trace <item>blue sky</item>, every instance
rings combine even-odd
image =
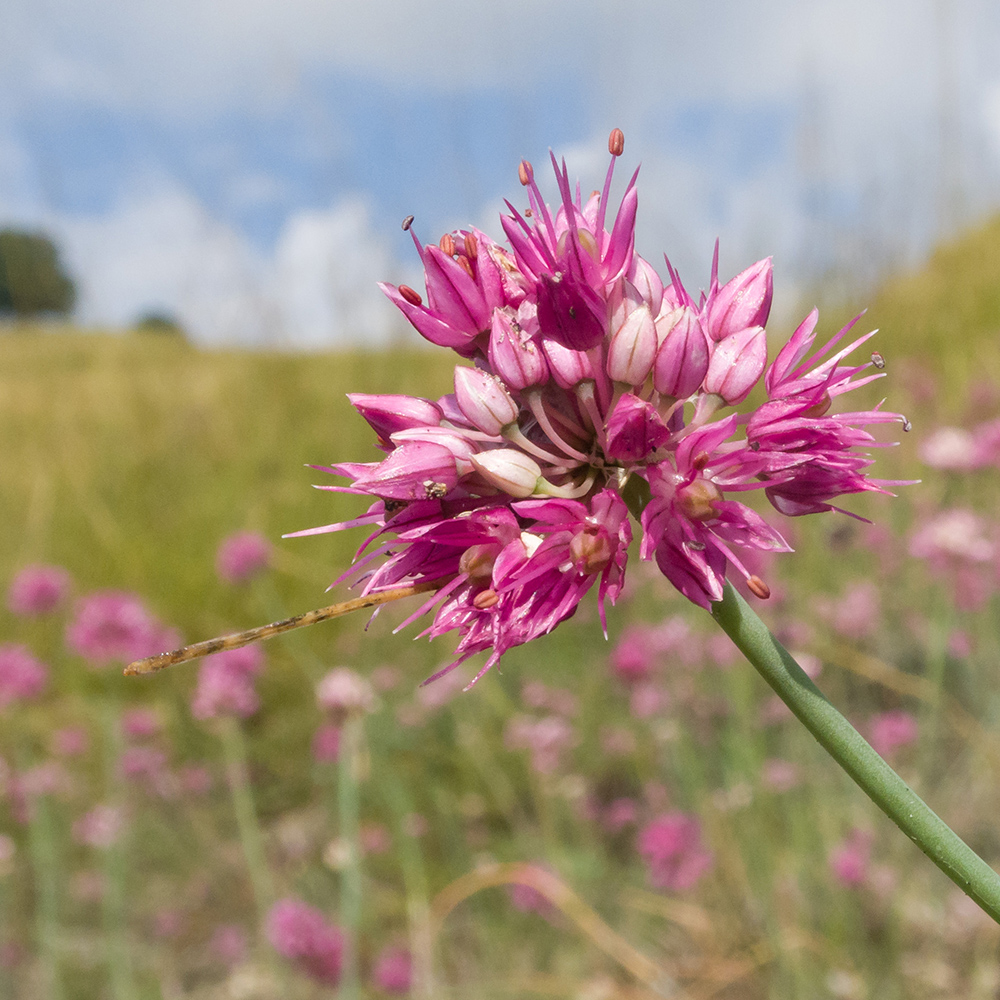
[[[520,198],[515,167],[523,155],[539,166],[552,146],[589,190],[603,177],[609,128],[626,130],[625,167],[641,162],[639,249],[656,263],[666,250],[693,287],[705,281],[714,238],[721,236],[723,271],[732,274],[760,256],[775,254],[777,304],[791,308],[814,281],[831,274],[861,290],[889,267],[920,259],[937,235],[997,207],[1000,192],[1000,8],[986,0],[832,0],[678,3],[638,0],[627,8],[582,0],[509,0],[505,3],[279,0],[5,0],[0,13],[0,223],[45,227],[58,238],[80,287],[80,320],[124,325],[149,308],[176,313],[199,341],[322,347],[354,339],[384,340],[401,330],[375,289],[376,279],[415,280],[412,253],[397,223],[411,212],[424,239],[469,222],[499,234],[496,218],[504,197]]]

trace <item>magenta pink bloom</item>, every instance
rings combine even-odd
[[[918,724],[913,714],[900,710],[876,714],[870,721],[869,742],[880,756],[890,758],[897,749],[914,743],[918,737]]]
[[[639,832],[637,846],[649,869],[649,882],[655,888],[679,891],[691,889],[713,866],[713,854],[704,847],[701,838],[700,824],[697,818],[688,814],[675,812],[660,816],[645,825]]]
[[[412,957],[407,949],[390,947],[383,950],[378,956],[372,975],[373,981],[377,989],[389,994],[405,995],[410,993],[413,978]]]
[[[216,570],[218,575],[224,582],[236,584],[245,582],[267,568],[271,554],[271,544],[264,536],[253,532],[241,532],[229,536],[220,543],[216,555]]]
[[[63,567],[46,565],[30,565],[18,572],[12,580],[7,592],[7,607],[14,614],[27,617],[41,616],[55,610],[66,598],[70,585],[70,575]]]
[[[342,965],[343,935],[339,928],[327,922],[322,912],[297,899],[283,899],[273,906],[268,917],[267,926],[267,938],[276,951],[318,982],[330,986],[336,986],[340,978]]]
[[[179,636],[156,619],[137,596],[127,592],[110,590],[89,594],[78,602],[66,633],[66,641],[69,648],[96,666],[103,666],[113,661],[127,662],[180,646]]]
[[[33,699],[41,694],[48,682],[48,669],[23,646],[7,644],[0,646],[0,710],[15,702]]]
[[[845,886],[855,888],[863,884],[869,876],[871,850],[874,838],[872,834],[855,828],[848,837],[838,845],[831,854],[829,860],[830,868],[836,880]]]
[[[254,678],[264,667],[263,655],[258,646],[247,646],[242,648],[220,652],[206,658],[199,672],[198,682],[191,704],[191,712],[194,717],[201,720],[224,715],[245,718],[256,713],[260,707],[260,700],[254,685]]]
[[[72,831],[74,840],[83,845],[99,849],[106,849],[112,846],[120,837],[125,825],[125,818],[121,809],[116,806],[101,804],[94,807],[73,822]]]
[[[89,736],[87,730],[82,727],[65,727],[55,731],[52,735],[52,751],[59,756],[68,757],[79,756],[87,752],[89,744]]]
[[[155,712],[147,708],[136,708],[126,711],[123,715],[121,724],[124,735],[130,739],[138,739],[151,737],[156,735],[160,732],[162,725],[160,718]]]
[[[386,293],[423,337],[471,362],[456,368],[453,393],[436,400],[355,394],[351,400],[376,432],[381,461],[320,467],[349,483],[322,488],[368,498],[368,510],[351,520],[295,533],[305,535],[365,526],[371,530],[350,573],[366,594],[427,583],[437,589],[408,620],[431,616],[424,635],[457,634],[454,666],[474,654],[485,653],[485,672],[509,649],[540,637],[571,616],[588,591],[595,589],[601,614],[622,592],[631,525],[628,504],[643,529],[640,551],[688,598],[706,609],[721,598],[727,575],[735,572],[758,599],[769,596],[755,554],[791,551],[783,535],[735,495],[757,490],[785,517],[839,509],[839,497],[860,492],[887,492],[888,485],[867,476],[875,441],[865,428],[887,421],[909,426],[902,416],[873,408],[842,412],[838,398],[883,376],[881,357],[855,364],[847,360],[872,334],[842,344],[853,323],[815,350],[817,315],[814,310],[769,365],[765,330],[774,291],[771,258],[756,262],[727,283],[719,282],[717,246],[707,292],[692,297],[668,262],[669,285],[634,251],[638,177],[633,175],[617,208],[609,203],[612,178],[625,140],[617,129],[609,142],[611,162],[601,190],[585,200],[564,164],[552,157],[559,204],[546,205],[529,162],[520,163],[523,203],[501,217],[506,247],[473,228],[444,234],[438,244],[423,244],[409,228],[423,267],[426,292],[384,284]],[[762,386],[764,402],[746,403]]]

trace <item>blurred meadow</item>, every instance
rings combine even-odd
[[[109,590],[132,593],[158,621],[189,643],[330,603],[323,590],[347,567],[364,530],[280,541],[283,533],[356,516],[364,500],[311,489],[329,478],[303,466],[374,458],[371,431],[346,401],[345,392],[449,393],[453,361],[442,351],[290,354],[197,350],[175,335],[11,326],[0,334],[0,518],[0,577],[6,586],[32,564],[65,567],[71,592],[44,615],[0,609],[1,658],[20,645],[48,669],[47,685],[0,691],[0,997],[133,1000],[373,997],[581,998],[990,998],[1000,991],[1000,930],[940,874],[839,771],[700,610],[688,604],[633,554],[624,600],[610,612],[606,643],[592,602],[553,634],[510,653],[468,693],[473,664],[423,688],[419,683],[449,660],[450,639],[431,644],[391,630],[415,605],[341,619],[269,641],[255,684],[260,703],[232,713],[196,709],[197,662],[145,678],[123,678],[120,660],[99,665],[66,639],[87,595]],[[765,566],[773,598],[755,606],[832,699],[987,862],[1000,863],[1000,706],[996,694],[1000,445],[1000,219],[940,249],[923,270],[892,279],[873,298],[863,325],[877,328],[888,377],[861,392],[909,415],[913,432],[876,455],[878,477],[923,479],[896,498],[861,498],[846,505],[873,525],[835,514],[799,518],[788,526],[795,552]],[[220,579],[215,556],[221,541],[251,531],[272,542],[268,565],[244,580]],[[316,684],[343,666],[365,678],[370,690],[342,682],[340,713],[319,707]],[[831,335],[864,303],[823,305],[820,329]]]

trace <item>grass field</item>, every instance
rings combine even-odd
[[[386,948],[409,954],[407,993],[424,997],[932,998],[997,996],[1000,933],[866,800],[780,706],[704,614],[684,601],[633,554],[626,599],[611,613],[606,644],[593,606],[546,638],[511,653],[468,694],[448,680],[417,687],[447,660],[452,646],[391,634],[401,610],[331,622],[268,643],[258,711],[243,721],[192,717],[197,663],[147,678],[124,679],[115,665],[97,671],[65,647],[73,603],[36,620],[0,610],[0,643],[24,645],[51,670],[45,693],[0,708],[0,997],[136,999],[389,996]],[[195,350],[175,338],[19,328],[3,333],[0,372],[0,581],[33,562],[65,566],[76,598],[110,588],[138,593],[154,615],[193,641],[329,603],[322,591],[348,565],[361,531],[281,541],[282,533],[360,514],[358,500],[309,488],[325,478],[304,465],[374,458],[369,429],[344,399],[348,390],[437,396],[451,389],[451,359],[442,351],[295,356]],[[1000,479],[995,463],[970,473],[923,467],[917,446],[942,424],[971,428],[1000,416],[1000,220],[940,251],[924,271],[889,282],[868,310],[890,377],[862,392],[912,417],[914,432],[879,455],[879,476],[924,479],[900,497],[849,504],[875,526],[832,515],[798,519],[788,533],[798,551],[767,567],[774,596],[759,612],[792,649],[820,670],[818,683],[864,733],[903,712],[911,728],[890,753],[894,765],[989,862],[1000,862],[996,513]],[[263,929],[275,900],[305,900],[342,929],[357,928],[356,971],[348,948],[339,990],[277,956]],[[339,761],[315,759],[312,740],[323,723],[314,684],[339,665],[372,679],[375,709],[341,728]],[[691,874],[655,886],[640,848],[641,831],[662,817],[697,821],[701,830],[678,856]],[[908,552],[913,534],[939,512],[972,510],[980,555],[917,559]],[[271,568],[244,585],[222,583],[213,563],[222,538],[247,529],[274,541]],[[640,682],[615,670],[633,642],[653,664]],[[832,334],[859,304],[823,314],[820,328]],[[81,737],[73,753],[56,736],[70,730]],[[114,820],[95,834],[94,807]]]

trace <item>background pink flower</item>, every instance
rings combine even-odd
[[[48,680],[48,669],[28,651],[26,647],[19,645],[2,645],[0,649],[0,710],[14,702],[34,698],[44,690]]]
[[[321,911],[299,900],[290,898],[279,901],[272,907],[267,920],[267,937],[278,953],[295,964],[315,980],[335,987],[339,981],[342,967],[343,935],[339,928],[327,922]]]
[[[648,875],[650,884],[655,888],[681,891],[692,888],[712,867],[714,855],[704,847],[701,838],[700,823],[695,816],[678,812],[661,815],[648,823],[640,830],[637,846],[649,869]]]
[[[229,536],[220,543],[216,555],[216,570],[219,577],[225,582],[232,584],[243,583],[267,568],[270,559],[272,547],[270,542],[262,535],[252,532],[241,532]]]
[[[71,580],[68,572],[63,567],[47,565],[30,565],[18,572],[12,580],[7,593],[7,608],[16,615],[33,617],[46,614],[57,608],[63,601],[68,593]]]

